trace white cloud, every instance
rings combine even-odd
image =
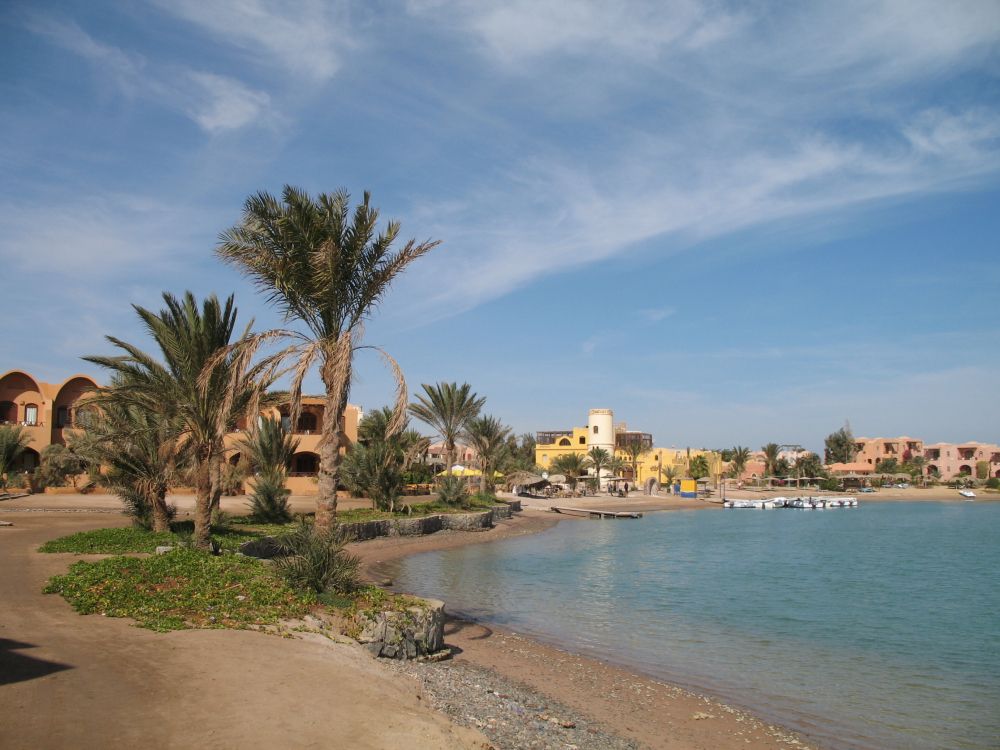
[[[198,26],[220,39],[247,52],[260,63],[275,63],[291,73],[308,75],[317,80],[325,80],[333,76],[340,67],[340,50],[351,46],[346,3],[305,0],[298,3],[262,0],[152,0],[161,10]]]
[[[49,39],[58,46],[79,55],[93,64],[99,73],[109,77],[121,92],[128,97],[145,99],[182,113],[208,133],[238,129],[249,125],[274,122],[276,116],[269,112],[270,98],[266,93],[252,89],[236,79],[183,67],[153,65],[143,57],[98,41],[74,23],[34,15],[27,23],[29,29]]]
[[[197,92],[187,113],[205,130],[211,132],[241,128],[259,121],[269,108],[270,98],[266,93],[253,90],[234,79],[217,75],[191,71],[188,76]]]

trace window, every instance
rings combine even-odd
[[[297,431],[302,432],[307,432],[311,433],[317,429],[317,419],[315,414],[310,412],[302,412],[299,417],[297,427]]]
[[[567,438],[561,438],[559,442],[560,447],[561,446],[567,446],[571,445],[571,441]]]
[[[60,406],[57,408],[56,421],[56,426],[61,428],[70,424],[68,407],[64,406]]]
[[[38,407],[34,404],[28,404],[25,408],[25,422],[29,425],[37,425],[38,421]]]
[[[579,444],[584,445],[586,444],[586,437],[581,435],[579,438]]]
[[[12,401],[4,401],[0,403],[0,422],[11,422],[16,421],[17,413],[17,407]]]
[[[599,432],[599,427],[598,425],[594,425],[593,428],[593,434],[598,434]]]

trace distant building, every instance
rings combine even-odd
[[[951,479],[959,476],[966,475],[977,478],[977,470],[981,464],[985,464],[986,473],[988,477],[1000,478],[1000,445],[970,441],[963,443],[936,443],[925,445],[923,451],[924,463],[924,472],[929,475],[937,474],[943,479]]]
[[[725,470],[720,454],[710,451],[655,447],[652,434],[628,429],[624,424],[615,424],[613,411],[609,409],[590,409],[587,426],[560,430],[544,430],[536,433],[535,463],[546,471],[560,455],[576,453],[585,456],[593,447],[603,448],[612,456],[622,460],[627,466],[623,474],[626,479],[640,485],[650,477],[665,481],[669,470],[677,479],[685,475],[690,459],[703,454],[708,461],[711,478],[717,476]],[[631,455],[627,448],[636,444],[640,449],[633,472]],[[608,469],[603,468],[601,478],[610,476]]]
[[[901,436],[894,438],[869,438],[861,437],[855,438],[855,445],[856,455],[853,463],[863,463],[875,468],[879,462],[889,459],[896,459],[899,464],[908,463],[914,456],[923,455],[924,449],[924,441],[906,436]]]

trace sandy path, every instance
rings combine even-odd
[[[160,634],[134,627],[129,620],[76,615],[61,597],[40,594],[48,576],[64,571],[76,557],[33,552],[42,541],[74,531],[127,523],[126,519],[107,515],[6,513],[2,517],[16,526],[0,530],[0,747],[6,748],[268,748],[454,748],[483,747],[484,737],[455,725],[422,705],[416,685],[389,675],[358,647],[239,631],[193,630]]]

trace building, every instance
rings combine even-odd
[[[653,437],[650,433],[628,430],[625,424],[615,424],[613,411],[609,409],[590,409],[587,426],[561,430],[545,430],[536,433],[535,463],[544,470],[548,470],[559,456],[574,453],[585,457],[592,448],[603,448],[611,455],[623,461],[627,466],[623,474],[626,479],[637,484],[643,484],[649,477],[665,481],[669,473],[678,478],[686,474],[690,459],[702,454],[707,457],[711,477],[719,476],[725,469],[720,455],[710,451],[655,447]],[[638,448],[633,472],[632,445]],[[610,475],[609,470],[603,469],[602,477]]]
[[[0,424],[21,426],[30,437],[29,446],[13,471],[32,471],[38,466],[42,450],[52,444],[65,445],[66,438],[73,429],[78,416],[79,401],[98,387],[92,379],[84,375],[75,375],[59,383],[49,383],[38,380],[24,370],[11,370],[0,377]]]
[[[908,463],[911,459],[924,453],[924,441],[906,436],[902,436],[894,438],[871,438],[859,437],[855,439],[855,448],[856,454],[853,463],[865,464],[875,469],[880,462],[889,459],[895,459],[899,464]]]
[[[99,387],[94,380],[84,375],[75,375],[60,383],[53,384],[40,381],[24,371],[13,369],[0,377],[0,424],[21,425],[32,440],[15,471],[33,471],[39,464],[41,452],[50,444],[66,444],[66,439],[77,426],[81,400]],[[319,463],[319,445],[325,412],[325,397],[303,397],[302,408],[295,425],[291,425],[288,405],[265,410],[262,415],[281,419],[300,443],[293,457],[286,486],[295,494],[316,494]],[[362,414],[361,408],[350,403],[341,419],[341,427],[346,435],[348,444],[340,446],[343,453],[357,441],[358,427]],[[243,420],[235,431],[226,436],[227,459],[234,465],[240,461],[240,444],[245,437],[247,426]]]
[[[929,476],[937,475],[946,480],[965,475],[975,478],[983,478],[979,475],[984,469],[987,477],[1000,478],[1000,445],[980,443],[975,441],[970,441],[963,443],[936,443],[924,445],[923,453],[925,474]]]

